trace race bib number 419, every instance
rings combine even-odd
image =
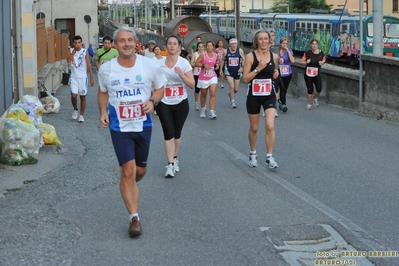
[[[119,108],[119,117],[121,120],[138,121],[142,121],[146,120],[146,115],[143,109],[143,107],[142,103],[138,103],[136,104],[124,105],[120,105]]]
[[[255,96],[268,96],[271,94],[272,88],[272,80],[270,79],[254,79],[252,83],[252,95]]]

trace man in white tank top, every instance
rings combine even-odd
[[[72,46],[69,50],[69,54],[67,60],[68,63],[70,63],[71,75],[70,81],[71,95],[71,99],[74,110],[72,115],[72,119],[76,120],[79,116],[79,122],[82,123],[84,122],[84,113],[86,105],[86,97],[88,89],[88,81],[87,72],[89,72],[90,78],[90,85],[93,86],[94,84],[94,78],[90,62],[90,58],[88,53],[86,49],[82,48],[82,37],[78,35],[73,38],[73,42]],[[80,115],[77,107],[77,98],[78,94],[80,97]]]

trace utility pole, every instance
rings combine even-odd
[[[383,31],[384,33],[383,24],[383,1],[381,0],[374,0],[373,3],[373,54],[378,56],[382,56],[383,54]]]
[[[236,34],[236,38],[238,41],[238,46],[240,49],[241,43],[241,38],[240,27],[241,29],[240,20],[240,0],[235,0],[235,12]]]

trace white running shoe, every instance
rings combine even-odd
[[[200,114],[200,118],[205,118],[206,116],[205,112],[206,114],[206,109],[201,108]]]
[[[199,103],[197,102],[195,102],[195,109],[197,112],[200,108],[199,107]]]
[[[275,118],[276,117],[278,117],[278,113],[276,108]]]
[[[175,172],[179,172],[179,160],[176,158],[174,158],[174,168]]]
[[[253,153],[250,153],[249,158],[249,163],[248,163],[250,167],[256,167],[258,166],[257,155],[256,153],[252,154]]]
[[[79,115],[79,121],[78,119],[79,123],[83,123],[84,121],[84,116],[83,115]]]
[[[217,118],[215,111],[211,110],[210,109],[209,118],[213,120]]]
[[[231,108],[233,109],[237,107],[236,104],[235,100],[232,100],[231,103]]]
[[[313,103],[315,107],[318,107],[319,105],[318,98],[313,98]]]
[[[306,106],[307,110],[311,110],[312,106],[309,104],[307,104],[307,108]]]
[[[262,112],[261,110],[261,116],[264,117],[265,117],[265,112],[264,111]]]
[[[271,157],[266,157],[266,165],[270,167],[268,168],[275,169],[273,168],[278,168],[278,164],[275,161],[273,156],[269,156]]]
[[[173,165],[171,163],[169,164],[165,167],[167,169],[165,173],[165,177],[169,178],[173,178],[175,173],[175,169]]]
[[[79,110],[74,110],[72,115],[72,119],[74,120],[78,119],[79,114],[78,111]]]

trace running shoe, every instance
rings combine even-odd
[[[315,107],[318,107],[319,105],[318,98],[313,98],[313,103]]]
[[[168,178],[173,178],[175,173],[175,169],[174,167],[171,163],[169,164],[165,167],[167,169],[165,173],[165,177]]]
[[[278,117],[278,113],[276,108],[275,118],[276,117]]]
[[[257,153],[250,153],[249,158],[249,163],[248,163],[250,167],[257,167],[258,165],[257,157]]]
[[[205,112],[206,114],[206,109],[201,109],[200,114],[200,118],[205,118],[206,116]]]
[[[273,156],[268,156],[270,157],[266,157],[266,165],[270,167],[268,168],[275,169],[273,168],[278,168],[278,164],[275,161]]]
[[[282,108],[283,112],[287,112],[288,110],[287,106],[284,104],[283,103]]]
[[[283,110],[283,105],[280,99],[278,101],[279,109],[282,110]]]
[[[199,107],[199,103],[197,102],[195,102],[195,109],[197,112],[200,108]]]
[[[175,172],[179,172],[179,160],[176,158],[174,158],[174,168]]]
[[[237,107],[236,104],[235,100],[232,100],[231,103],[231,108],[233,109]]]
[[[265,117],[265,111],[264,110],[262,111],[261,109],[261,116],[264,117]]]
[[[84,121],[84,117],[85,116],[81,115],[79,117],[79,121],[78,119],[79,123],[83,123]]]
[[[215,111],[211,110],[210,109],[209,118],[213,120],[217,118]]]
[[[72,119],[74,120],[78,119],[79,114],[78,111],[79,110],[74,110],[72,115]]]
[[[307,108],[306,106],[307,110],[311,110],[312,106],[309,104],[307,104]]]

